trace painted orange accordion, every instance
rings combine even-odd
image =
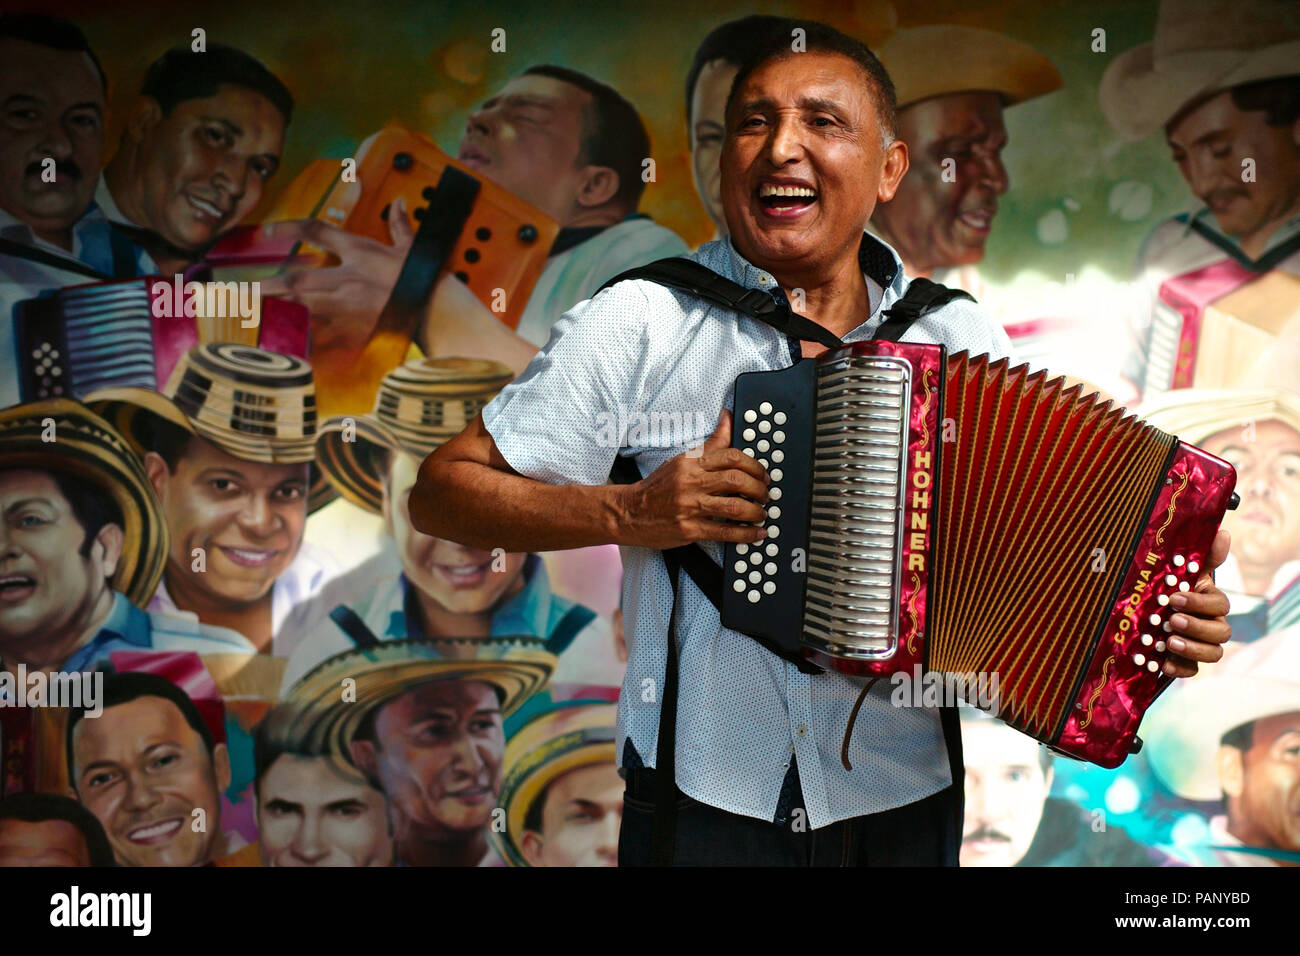
[[[934,670],[949,675],[996,676],[995,715],[1062,753],[1112,767],[1136,748],[1136,730],[1147,707],[1172,680],[1163,673],[1172,595],[1192,587],[1226,509],[1235,506],[1233,467],[1041,372],[926,346],[871,340],[775,372],[747,373],[736,380],[733,444],[766,465],[772,480],[766,541],[725,547],[722,622],[845,673],[874,676]]]

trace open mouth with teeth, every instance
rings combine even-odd
[[[799,185],[783,185],[764,183],[758,189],[758,200],[763,209],[771,214],[781,216],[796,215],[811,207],[818,199],[816,191],[810,187]]]
[[[181,828],[183,821],[176,818],[166,820],[135,828],[128,833],[127,837],[132,843],[148,845],[154,845],[171,839]]]
[[[0,603],[17,603],[26,599],[34,593],[37,582],[33,577],[21,574],[7,574],[0,577]]]
[[[186,199],[193,210],[205,221],[218,222],[225,218],[226,212],[209,201],[187,194]]]

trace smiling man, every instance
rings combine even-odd
[[[183,48],[171,49],[149,67],[139,94],[129,112],[117,152],[106,167],[95,198],[111,221],[133,227],[127,230],[147,248],[162,273],[170,275],[197,261],[207,247],[236,225],[259,203],[267,183],[279,167],[294,102],[288,90],[264,65],[243,51],[213,43],[202,53]]]
[[[660,550],[703,541],[716,562],[723,542],[759,541],[769,492],[764,466],[730,447],[732,384],[741,372],[781,369],[825,349],[647,280],[622,281],[567,313],[543,353],[463,432],[426,460],[409,503],[413,521],[420,530],[481,547],[556,549],[614,542],[622,545],[629,660],[619,708],[619,755],[629,783],[620,839],[620,865],[645,864],[665,847],[652,839],[657,741],[675,738],[676,834],[670,860],[680,864],[955,864],[961,837],[962,767],[956,729],[933,708],[893,708],[884,684],[864,696],[862,682],[834,673],[810,676],[740,633],[722,627],[715,605],[683,578],[676,627],[681,665],[676,727],[661,724],[660,696],[644,689],[665,687],[668,624],[675,597]],[[872,52],[822,23],[795,21],[805,45],[776,44],[740,68],[727,104],[720,193],[730,237],[697,249],[691,259],[778,302],[799,301],[806,317],[850,342],[869,339],[910,284],[892,247],[863,232],[877,202],[891,199],[907,167],[907,147],[896,139],[893,87]],[[687,445],[702,444],[702,452],[679,454],[677,447],[603,447],[593,432],[602,410],[616,406],[665,412],[705,408],[722,420],[712,436],[697,425]],[[942,342],[951,350],[1005,355],[1007,340],[970,301],[951,301],[910,325],[905,341]],[[1189,642],[1188,655],[1217,660],[1227,625],[1196,621],[1189,630],[1213,643]],[[879,729],[845,741],[852,772],[837,759],[850,712],[861,696],[861,725]],[[631,485],[607,484],[617,454],[634,457],[643,480]],[[1218,595],[1196,595],[1211,615],[1221,614]]]
[[[222,830],[220,796],[232,779],[226,743],[217,741],[192,700],[182,689],[160,675],[144,673],[111,674],[104,680],[103,713],[89,720],[81,707],[70,710],[65,738],[70,793],[95,815],[107,833],[119,863],[129,866],[199,866],[225,853],[225,837]]]

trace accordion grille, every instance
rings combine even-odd
[[[156,388],[151,296],[143,281],[62,290],[60,297],[64,315],[70,368],[76,394],[80,395],[111,386],[132,386],[152,390]]]
[[[1042,738],[1059,726],[1092,650],[1098,625],[1126,567],[1134,541],[1176,439],[1071,386],[1038,372],[960,353],[948,359],[944,428],[935,516],[937,538],[930,594],[929,668],[950,673],[997,675],[998,715],[1018,729]]]

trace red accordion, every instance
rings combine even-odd
[[[1233,467],[1043,373],[925,345],[874,341],[855,344],[779,371],[744,374],[736,382],[733,445],[763,462],[772,478],[766,541],[725,547],[722,624],[802,653],[822,666],[858,676],[937,671],[949,675],[996,675],[996,716],[1062,753],[1114,768],[1139,745],[1135,735],[1145,710],[1172,680],[1163,673],[1172,594],[1192,587],[1226,509],[1235,506]]]

